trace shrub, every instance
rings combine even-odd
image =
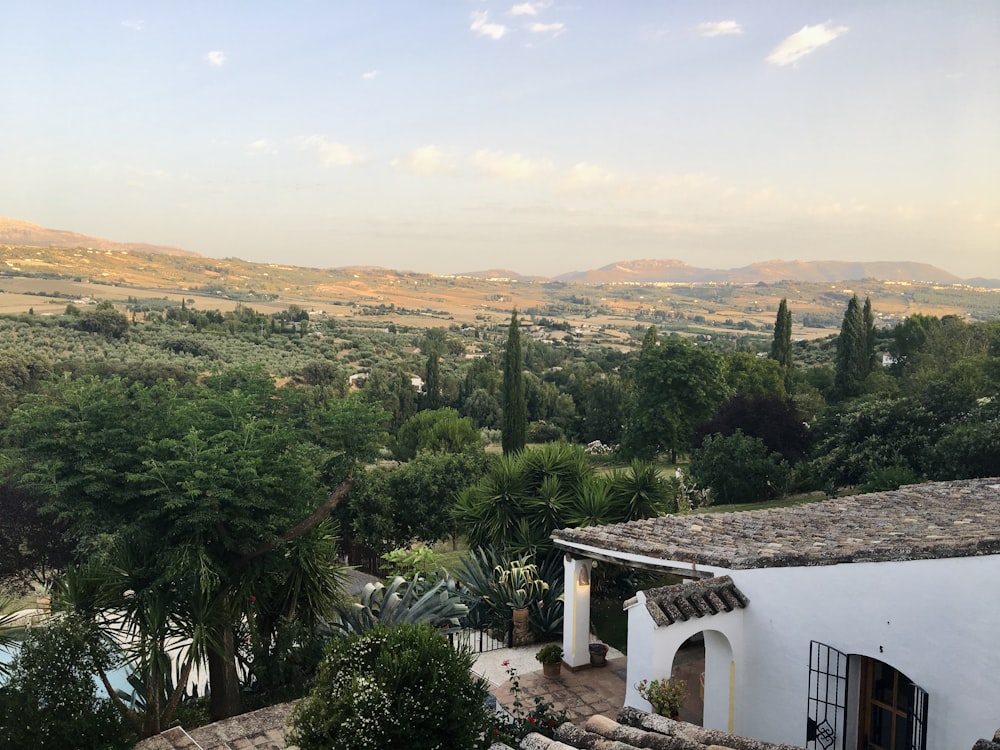
[[[491,714],[484,702],[488,693],[486,681],[470,672],[474,657],[468,650],[454,649],[429,625],[405,625],[390,629],[381,628],[330,642],[309,696],[296,707],[292,721],[293,729],[289,741],[304,750],[358,750],[403,747],[413,749],[463,750],[485,747],[487,734],[492,725]]]
[[[0,689],[0,747],[29,747],[41,750],[72,748],[79,750],[110,750],[131,747],[133,741],[118,711],[109,700],[100,698],[94,676],[98,669],[108,670],[114,663],[113,650],[85,622],[73,617],[67,617],[29,631],[10,667],[7,681]]]
[[[709,488],[712,493],[712,503],[719,504],[759,502],[783,495],[787,487],[790,473],[788,465],[779,454],[770,452],[762,440],[750,437],[738,430],[731,435],[715,435],[706,437],[701,447],[692,453],[690,471],[698,484]]]
[[[672,677],[668,679],[655,679],[651,681],[643,680],[635,686],[641,697],[651,704],[655,713],[664,716],[673,717],[678,715],[687,695],[687,685],[685,680]]]

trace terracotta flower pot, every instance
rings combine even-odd
[[[561,673],[561,660],[560,662],[550,663],[543,663],[543,673],[545,677],[552,679],[556,679],[560,677]]]
[[[528,620],[529,608],[519,608],[513,610],[513,646],[519,646],[528,645],[534,641],[533,635],[529,629]]]

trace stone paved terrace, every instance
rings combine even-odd
[[[581,723],[596,713],[613,719],[623,707],[625,697],[627,660],[623,657],[607,660],[606,666],[598,668],[585,668],[573,673],[564,666],[559,678],[546,678],[540,670],[519,674],[521,703],[530,708],[534,704],[536,695],[553,704],[556,710],[565,709],[570,722]],[[513,699],[509,682],[504,682],[490,690],[501,705],[510,710]]]
[[[853,496],[797,506],[753,511],[670,516],[597,527],[558,530],[552,534],[558,547],[586,556],[589,549],[620,559],[626,555],[653,560],[722,567],[735,570],[767,567],[823,565],[856,562],[896,561],[1000,554],[1000,478],[909,485],[894,491]]]

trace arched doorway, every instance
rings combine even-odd
[[[732,732],[734,720],[734,699],[735,665],[733,651],[729,638],[719,630],[706,629],[689,637],[677,650],[672,665],[672,674],[687,681],[688,696],[681,714],[682,719],[710,728]]]
[[[704,695],[703,688],[706,659],[704,632],[699,632],[685,640],[680,646],[674,656],[671,668],[671,676],[675,679],[685,680],[687,693],[680,715],[682,720],[695,724],[702,725],[704,720]]]

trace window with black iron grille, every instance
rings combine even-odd
[[[828,645],[815,641],[810,641],[809,690],[808,694],[806,746],[807,750],[846,750],[847,691],[849,668],[849,656]]]

